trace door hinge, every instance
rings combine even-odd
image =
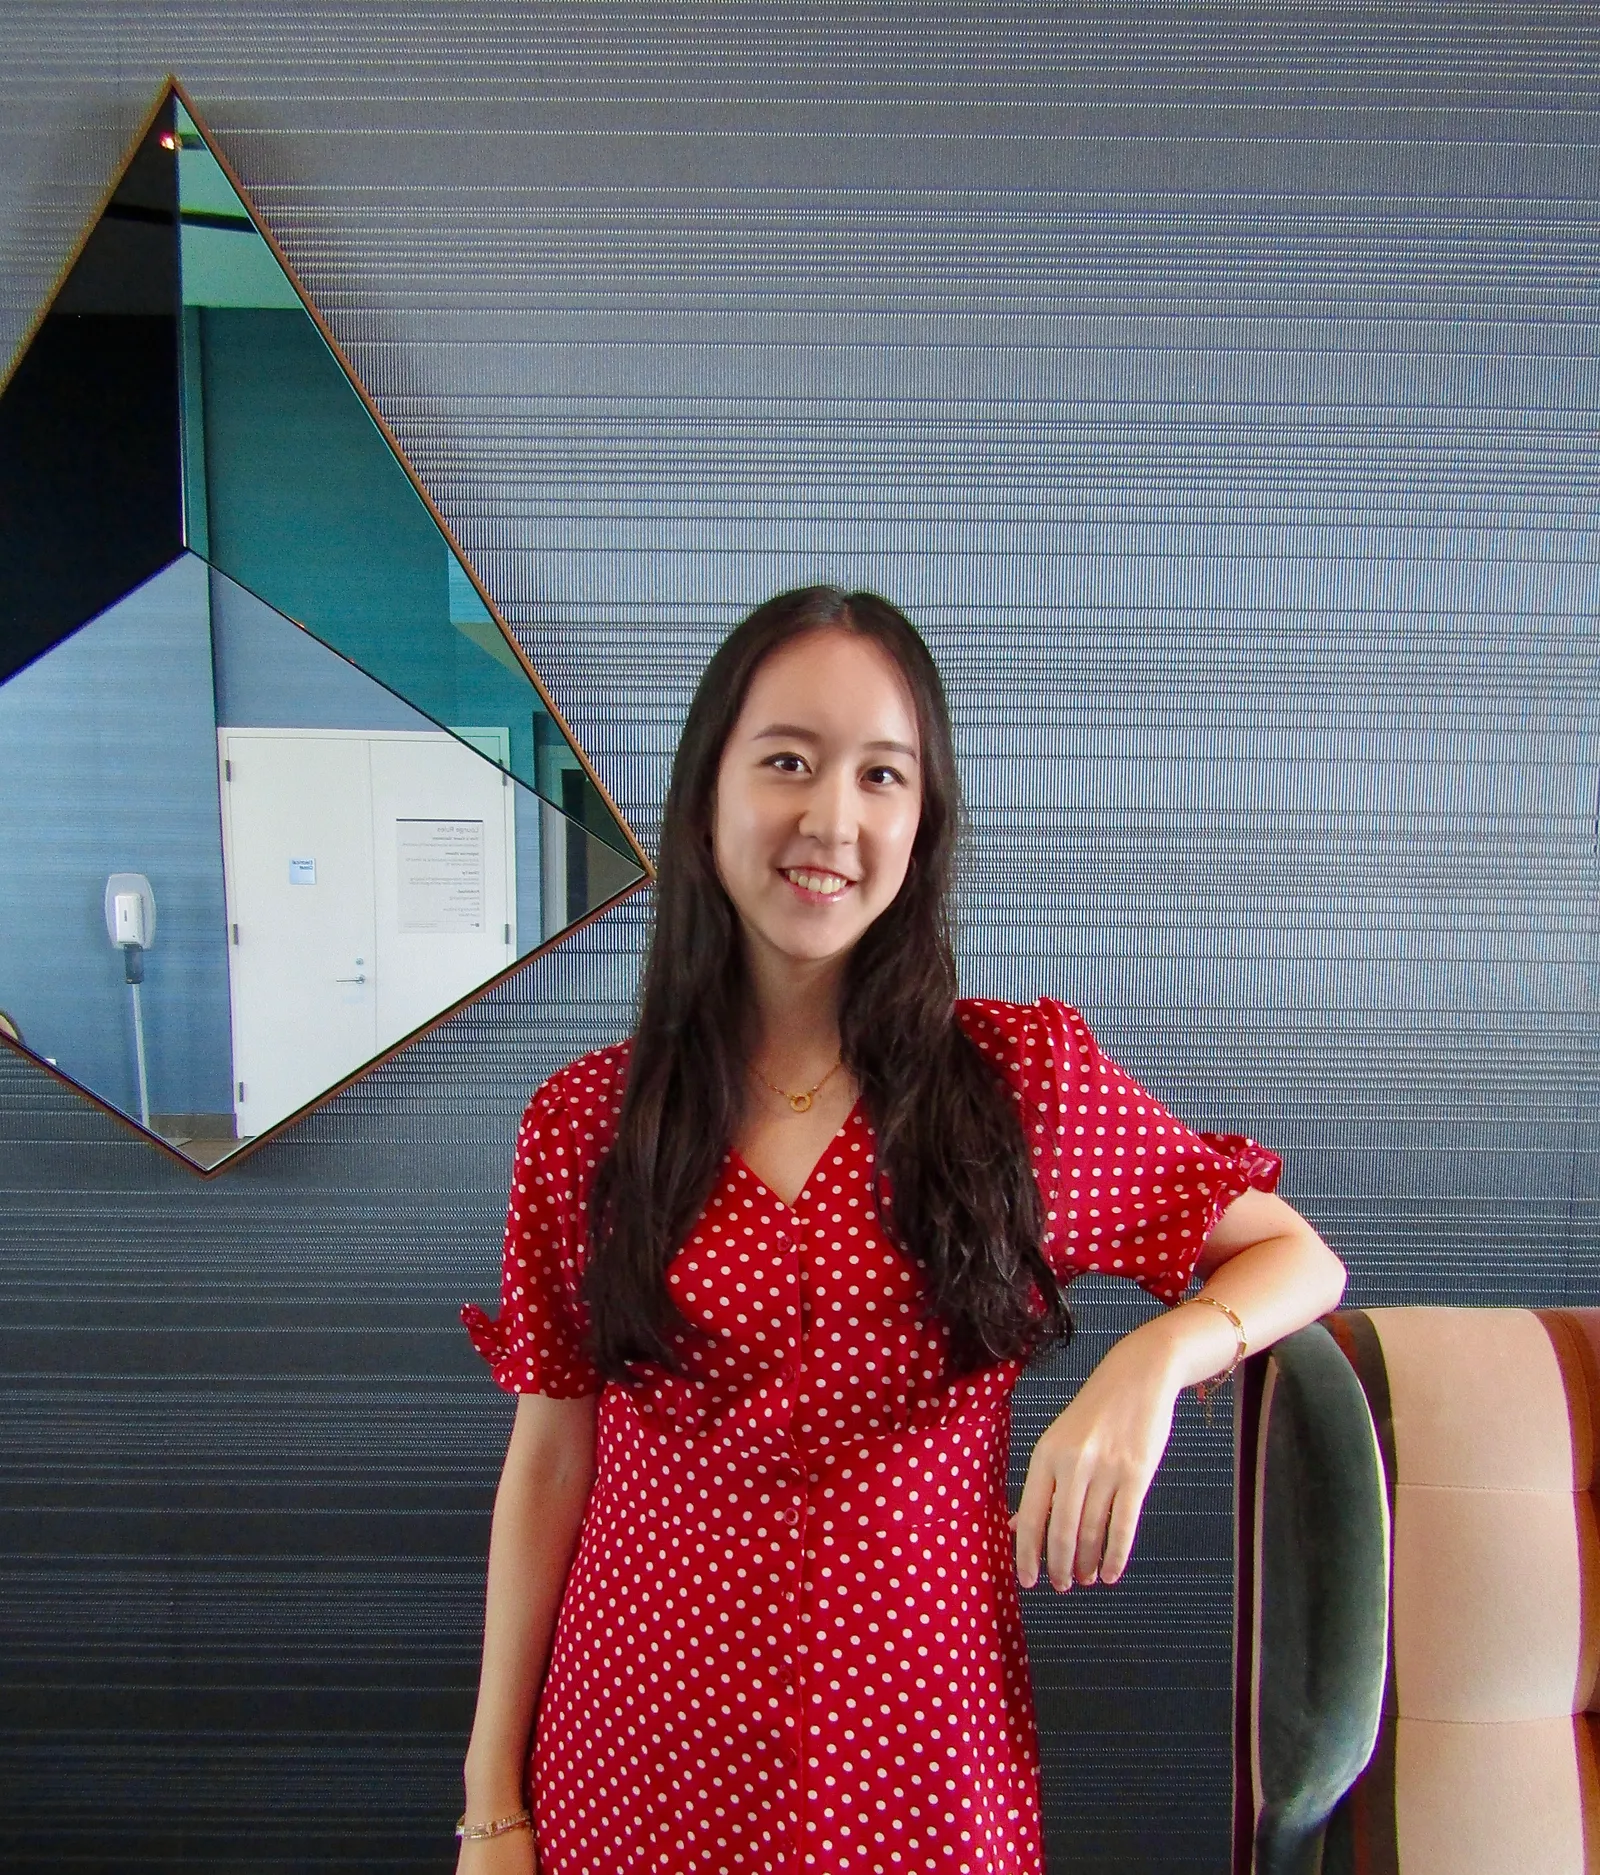
[[[508,947],[512,940],[511,926],[508,922],[504,926],[504,934],[503,941]]]
[[[225,758],[224,765],[224,776],[226,781],[231,781],[233,778],[233,769],[231,758]]]
[[[237,1097],[240,1103],[245,1102],[246,1096],[246,1085],[242,1080],[237,1083]]]
[[[236,922],[231,925],[231,941],[234,946],[238,946],[240,942],[239,929],[239,924]]]

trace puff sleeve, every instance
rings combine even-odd
[[[500,1312],[495,1321],[470,1303],[459,1311],[475,1349],[488,1361],[495,1383],[508,1391],[570,1398],[600,1392],[601,1382],[583,1349],[584,1312],[577,1290],[585,1222],[579,1187],[579,1145],[559,1091],[549,1082],[532,1100],[523,1118],[516,1147],[502,1257]]]
[[[977,1004],[967,1032],[1013,1086],[1029,1138],[1046,1218],[1045,1256],[1062,1281],[1088,1269],[1128,1276],[1166,1304],[1181,1300],[1206,1240],[1227,1207],[1247,1189],[1274,1190],[1282,1168],[1278,1156],[1244,1134],[1198,1132],[1176,1117],[1101,1050],[1080,1012],[1047,997],[1033,1005]]]
[[[1064,1271],[1097,1270],[1128,1275],[1163,1302],[1176,1303],[1187,1288],[1204,1243],[1227,1207],[1247,1189],[1274,1190],[1282,1167],[1278,1156],[1243,1134],[1197,1132],[1175,1117],[1101,1050],[1080,1013],[1050,999],[1036,1005],[1049,1050],[1055,1133],[1053,1213],[1045,1254]]]

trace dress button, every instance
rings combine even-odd
[[[796,1525],[800,1519],[798,1510],[789,1508],[778,1510],[777,1515],[779,1522],[788,1525]]]

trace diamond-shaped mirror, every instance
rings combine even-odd
[[[8,882],[0,903],[0,1033],[203,1170],[218,1168],[644,878],[642,857],[403,461],[312,315],[176,85],[168,91],[0,397],[0,846]]]

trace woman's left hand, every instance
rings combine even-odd
[[[1012,1517],[1019,1581],[1027,1588],[1036,1584],[1042,1545],[1050,1583],[1062,1591],[1077,1583],[1116,1582],[1127,1566],[1142,1506],[1169,1438],[1176,1399],[1182,1383],[1174,1371],[1171,1342],[1157,1319],[1115,1343],[1034,1446],[1018,1510]]]
[[[1149,1320],[1114,1344],[1035,1446],[1018,1510],[1012,1518],[1019,1580],[1027,1588],[1036,1584],[1042,1546],[1050,1581],[1059,1589],[1096,1581],[1116,1582],[1126,1568],[1143,1503],[1169,1438],[1176,1399],[1183,1387],[1223,1372],[1246,1350],[1264,1347],[1337,1306],[1344,1284],[1344,1267],[1304,1218],[1274,1194],[1249,1189],[1231,1202],[1208,1237],[1196,1268],[1206,1282],[1204,1296],[1223,1308],[1178,1307]]]

